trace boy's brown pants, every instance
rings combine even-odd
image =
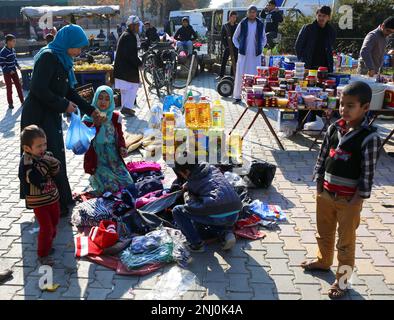
[[[338,240],[336,245],[338,252],[338,270],[335,277],[339,279],[345,274],[353,270],[355,262],[356,231],[360,222],[360,215],[362,208],[363,200],[353,205],[348,204],[352,196],[336,196],[324,190],[323,192],[317,195],[316,207],[317,217],[317,230],[318,234],[316,236],[318,247],[317,259],[327,269],[333,264],[336,229],[338,223]],[[350,268],[340,266],[349,266]]]

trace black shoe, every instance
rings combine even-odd
[[[187,246],[189,250],[189,251],[197,253],[201,253],[205,252],[205,244],[202,240],[200,243],[194,245],[192,244],[188,244],[188,246]]]
[[[11,279],[13,272],[12,270],[7,269],[3,271],[0,271],[0,284],[1,284]]]
[[[14,109],[14,106],[11,104],[9,104],[8,108],[10,109]]]
[[[237,104],[241,103],[242,100],[240,99],[234,99],[233,104]]]

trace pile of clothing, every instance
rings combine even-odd
[[[181,231],[170,228],[163,227],[142,236],[138,236],[133,238],[130,246],[122,252],[121,259],[122,263],[130,269],[140,268],[141,267],[148,264],[159,263],[176,261],[181,267],[186,267],[190,258],[190,254],[185,245],[186,244],[186,240]]]
[[[185,238],[179,230],[174,229],[170,222],[159,216],[174,204],[181,195],[179,191],[173,192],[169,189],[164,189],[162,182],[164,176],[158,163],[141,161],[126,164],[128,169],[134,180],[135,184],[121,190],[115,194],[108,192],[97,198],[85,193],[76,198],[82,202],[75,207],[71,218],[72,223],[81,233],[75,237],[75,257],[87,257],[98,263],[112,267],[117,270],[121,270],[122,274],[146,274],[155,270],[164,264],[175,261],[182,266],[186,266],[190,256],[185,244]],[[113,255],[112,259],[107,259],[104,255]],[[101,255],[102,259],[98,259]]]

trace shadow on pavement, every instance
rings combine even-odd
[[[3,138],[7,138],[15,136],[15,132],[12,129],[14,128],[18,118],[19,118],[22,112],[22,107],[20,107],[13,114],[13,110],[9,109],[7,109],[7,110],[4,117],[0,121],[0,132],[3,133]]]

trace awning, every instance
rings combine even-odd
[[[21,13],[28,18],[39,18],[46,14],[51,13],[55,16],[68,16],[72,15],[76,17],[87,17],[95,15],[102,15],[113,16],[119,14],[120,10],[119,5],[111,5],[109,6],[50,6],[28,7],[24,7],[21,9]]]

